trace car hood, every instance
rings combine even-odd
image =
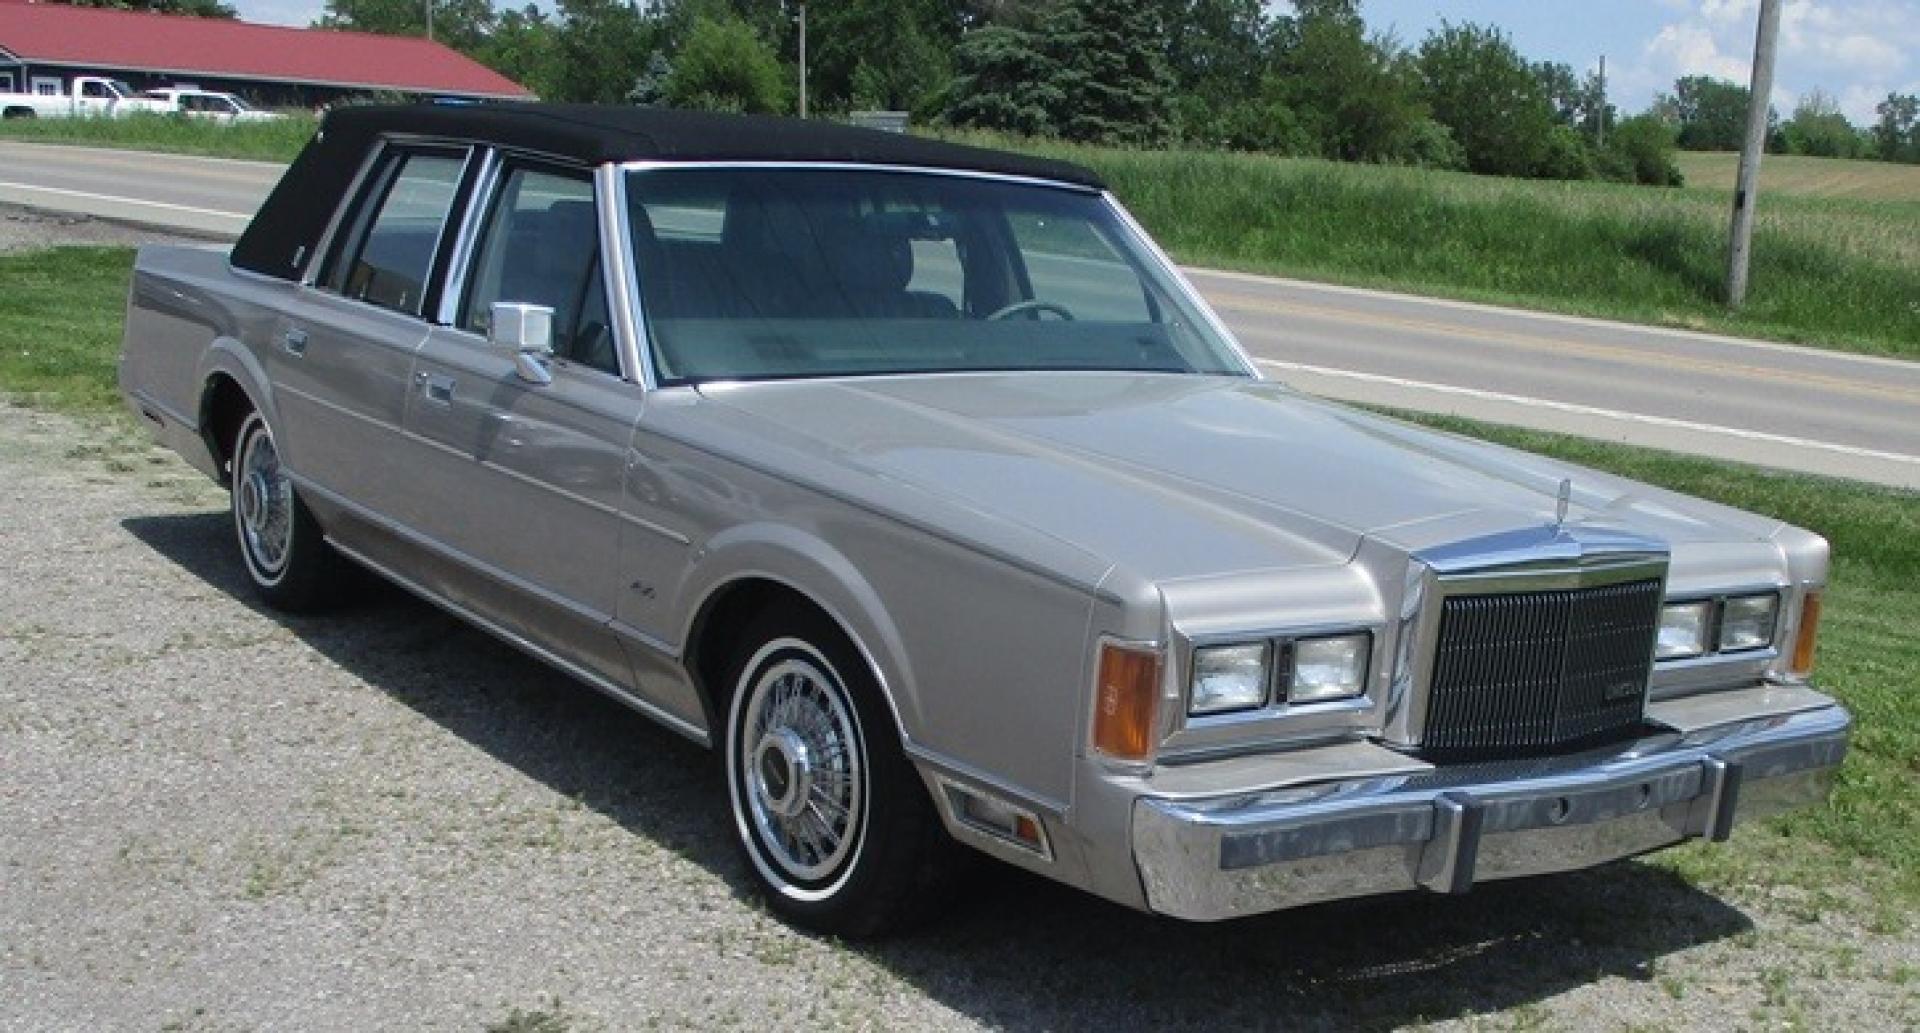
[[[1240,378],[1119,374],[961,374],[709,385],[701,394],[722,407],[751,416],[768,447],[794,449],[852,472],[875,506],[903,488],[948,500],[955,513],[1016,524],[1155,581],[1345,563],[1367,537],[1408,552],[1500,531],[1555,524],[1563,480],[1573,481],[1565,523],[1643,534],[1670,542],[1763,540],[1778,523],[1547,459],[1313,399],[1276,384]]]

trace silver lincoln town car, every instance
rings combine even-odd
[[[1847,745],[1849,715],[1808,683],[1829,549],[1814,533],[1649,486],[1320,401],[1267,380],[1093,173],[1071,165],[817,123],[535,104],[488,108],[368,107],[333,113],[231,251],[145,247],[134,275],[120,378],[129,404],[163,441],[230,490],[239,559],[267,604],[299,610],[338,600],[350,563],[379,573],[717,752],[741,856],[772,907],[794,923],[847,936],[874,935],[929,910],[964,847],[1152,913],[1209,921],[1344,897],[1416,890],[1463,894],[1477,882],[1587,867],[1695,838],[1724,840],[1736,822],[1822,798]]]

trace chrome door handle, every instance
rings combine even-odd
[[[456,381],[450,376],[422,372],[419,376],[424,397],[430,402],[442,405],[448,405],[452,403]]]
[[[303,358],[306,352],[308,344],[308,333],[301,328],[287,328],[282,335],[283,347],[289,354],[297,358]]]

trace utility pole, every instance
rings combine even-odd
[[[798,46],[799,66],[798,70],[799,86],[798,113],[800,118],[805,119],[808,115],[807,60],[807,6],[805,0],[799,0],[799,41]]]
[[[1597,147],[1605,148],[1606,124],[1608,108],[1606,84],[1606,57],[1603,53],[1599,59],[1599,104],[1597,124]]]
[[[1747,292],[1752,228],[1757,198],[1759,168],[1767,129],[1781,0],[1761,0],[1750,90],[1750,102],[1746,133],[1739,163],[1731,231],[1727,285],[1727,303],[1736,309],[1743,304]]]
[[[430,42],[434,37],[434,17],[433,4],[434,0],[423,0],[425,9],[426,37]]]

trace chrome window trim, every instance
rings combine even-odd
[[[647,337],[643,298],[639,288],[631,231],[631,224],[624,164],[607,163],[593,171],[596,198],[600,204],[601,268],[620,359],[628,381],[637,383],[646,391],[656,390],[659,382],[651,346]]]
[[[1110,191],[1101,191],[1101,197],[1139,247],[1158,265],[1161,273],[1185,295],[1185,300],[1199,312],[1212,331],[1218,335],[1241,365],[1245,375],[1253,379],[1265,379],[1255,361],[1213,308],[1196,289],[1177,265]]]
[[[312,253],[305,257],[305,267],[298,281],[304,287],[317,288],[317,278],[325,257],[331,250],[347,214],[355,207],[366,187],[368,178],[378,166],[388,146],[387,140],[383,137],[376,139],[368,149],[348,187],[337,202],[328,224],[314,246]]]
[[[1251,379],[1264,379],[1255,361],[1177,266],[1110,191],[1061,180],[977,170],[877,163],[794,161],[702,161],[634,160],[604,165],[618,182],[608,190],[618,198],[617,228],[619,241],[629,245],[620,258],[631,267],[638,264],[631,261],[631,224],[626,185],[627,173],[669,169],[748,169],[854,171],[935,176],[1007,183],[1070,191],[1099,197],[1134,244],[1140,248],[1177,293],[1200,314],[1208,329],[1218,336],[1241,369],[1241,375]],[[659,386],[659,374],[646,326],[637,271],[630,267],[625,279],[632,296],[629,302],[635,325],[631,331],[646,389],[653,390]]]
[[[447,240],[449,229],[458,217],[463,227],[473,196],[473,190],[462,191],[473,172],[474,163],[487,150],[475,142],[388,134],[379,138],[359,172],[347,197],[336,209],[333,222],[324,236],[325,245],[317,248],[307,275],[302,280],[302,285],[321,293],[418,320],[430,325],[438,322],[437,316],[444,308],[447,280],[454,268],[451,254],[446,269],[435,269]],[[316,283],[319,265],[332,250],[344,216],[361,202],[367,178],[391,150],[417,149],[442,148],[463,153],[461,170],[454,187],[454,198],[436,234],[423,287],[425,294],[432,295],[438,288],[440,305],[429,313],[422,299],[422,312],[408,313],[348,296]]]
[[[936,166],[907,165],[850,161],[741,160],[684,160],[638,159],[618,163],[617,167],[622,173],[663,169],[767,169],[865,171],[927,175],[995,181],[1063,189],[1091,195],[1103,193],[1097,188],[1062,180],[1004,173]]]
[[[455,327],[469,278],[471,264],[475,256],[474,249],[498,184],[503,160],[498,149],[486,148],[480,152],[480,168],[466,202],[440,294],[438,310],[433,321],[442,326]]]

